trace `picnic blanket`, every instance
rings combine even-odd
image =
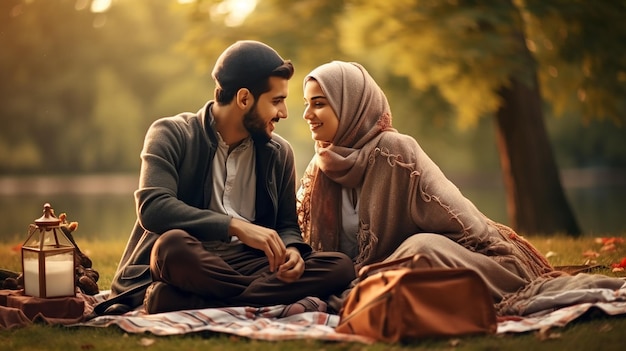
[[[100,316],[85,322],[69,325],[73,327],[87,326],[92,327],[103,327],[116,326],[129,333],[142,333],[147,332],[157,335],[174,335],[206,331],[236,335],[253,339],[270,340],[302,339],[307,338],[334,341],[342,341],[372,343],[376,340],[360,336],[338,333],[334,329],[339,321],[339,316],[320,312],[307,312],[279,319],[285,305],[278,305],[258,308],[248,307],[212,308],[172,312],[148,315],[140,310],[133,311],[121,316]],[[626,314],[626,284],[620,290],[604,289],[574,289],[556,294],[540,295],[527,302],[540,311],[522,317],[516,316],[498,318],[497,334],[527,332],[552,327],[563,327],[591,311],[599,311],[608,316]],[[104,296],[91,297],[99,300]]]
[[[248,338],[272,341],[295,339],[316,339],[321,340],[354,342],[370,344],[376,340],[361,336],[339,333],[334,330],[339,321],[339,316],[322,312],[306,312],[281,318],[285,305],[262,307],[229,307],[189,310],[147,315],[140,308],[120,316],[107,315],[70,323],[54,320],[38,319],[42,322],[65,325],[70,328],[85,327],[107,327],[116,326],[128,333],[151,333],[158,336],[179,335],[190,333],[206,332],[230,334]],[[542,306],[540,311],[521,317],[517,316],[498,318],[497,334],[520,333],[554,327],[563,327],[589,312],[598,311],[608,316],[626,314],[626,285],[617,290],[605,289],[575,289],[547,296],[537,296],[531,301],[526,301],[534,306]],[[93,306],[107,298],[108,291],[104,291],[94,296],[77,294],[85,300],[85,316],[89,315],[93,310]]]
[[[362,336],[338,333],[334,329],[339,320],[339,316],[322,312],[308,312],[297,314],[282,318],[278,317],[286,306],[283,305],[263,307],[234,307],[212,308],[171,312],[148,315],[141,311],[133,311],[121,316],[100,316],[83,323],[74,324],[69,327],[89,326],[94,327],[103,327],[116,326],[129,333],[142,333],[147,332],[157,335],[177,335],[195,332],[210,332],[230,334],[255,339],[276,341],[294,339],[314,339],[330,341],[346,341],[351,342],[372,343],[376,341]]]

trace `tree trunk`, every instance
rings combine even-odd
[[[497,129],[497,139],[506,193],[508,216],[512,227],[520,233],[533,234],[546,234],[565,233],[572,236],[578,236],[581,232],[574,215],[564,193],[556,164],[543,120],[541,101],[536,75],[532,74],[535,83],[530,87],[513,78],[510,86],[501,89],[499,93],[504,103],[496,113]]]

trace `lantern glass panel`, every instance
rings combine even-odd
[[[41,297],[52,297],[75,296],[74,269],[74,257],[73,252],[42,252],[23,250],[24,285],[25,294],[30,296]],[[43,290],[41,284],[45,284],[45,290]]]
[[[59,227],[53,227],[49,228],[39,228],[33,229],[34,233],[31,234],[27,240],[22,247],[37,248],[44,250],[48,250],[57,248],[62,247],[73,247],[73,245],[69,239],[64,235]]]

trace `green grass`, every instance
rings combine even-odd
[[[609,317],[602,315],[592,315],[593,318],[583,317],[563,328],[555,328],[545,333],[535,332],[438,340],[422,340],[408,344],[389,345],[380,343],[369,345],[350,343],[327,342],[315,340],[300,340],[268,342],[221,334],[202,333],[163,337],[146,334],[128,334],[116,327],[102,328],[83,327],[73,328],[36,324],[23,328],[8,330],[0,330],[0,349],[17,351],[26,350],[113,350],[117,351],[150,350],[274,350],[322,350],[335,351],[368,350],[372,351],[385,350],[531,350],[535,351],[548,350],[588,351],[600,349],[604,351],[623,349],[624,331],[626,327],[626,316]],[[552,265],[578,265],[587,263],[592,258],[594,262],[608,267],[626,257],[626,243],[617,244],[614,250],[602,250],[603,245],[593,237],[575,239],[561,236],[549,237],[527,237],[541,252],[548,255]],[[99,286],[104,290],[109,287],[126,239],[114,241],[93,241],[79,242],[80,247],[93,259],[95,269],[100,272]],[[0,244],[0,268],[20,271],[20,255],[14,244]],[[624,276],[625,272],[612,272],[610,268],[601,268],[596,272],[614,276]],[[598,257],[592,257],[591,252],[599,253]],[[626,239],[626,233],[619,236]]]

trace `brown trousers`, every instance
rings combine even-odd
[[[221,242],[202,242],[182,230],[172,230],[163,234],[156,242],[152,250],[150,266],[153,281],[162,281],[178,288],[183,291],[195,294],[211,303],[214,307],[243,305],[250,306],[261,306],[293,303],[307,296],[313,296],[325,299],[331,295],[343,291],[355,277],[355,270],[351,259],[342,253],[334,252],[313,252],[303,256],[305,269],[300,279],[291,283],[282,282],[269,269],[269,263],[263,251],[252,248],[240,242],[225,243]]]

